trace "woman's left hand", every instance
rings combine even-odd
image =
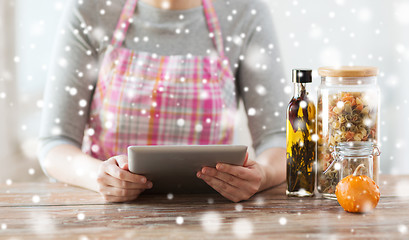
[[[201,171],[197,172],[197,177],[203,180],[222,195],[234,202],[238,202],[249,199],[252,196],[259,191],[265,179],[265,174],[260,164],[249,159],[244,166],[236,166],[228,164],[218,163],[215,168],[207,167],[203,167]]]

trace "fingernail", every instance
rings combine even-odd
[[[146,178],[142,178],[141,181],[142,183],[146,183],[147,179]]]
[[[153,183],[151,181],[150,183],[149,181],[148,186],[149,189],[153,187]]]
[[[203,175],[204,173],[205,175],[207,171],[204,167],[202,170]]]
[[[222,170],[224,168],[222,164],[217,164],[216,168],[219,170]]]
[[[197,177],[201,178],[199,177],[201,177],[201,173],[199,172],[197,172]]]

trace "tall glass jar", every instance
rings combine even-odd
[[[335,198],[335,190],[336,186],[339,181],[339,171],[332,162],[335,160],[331,154],[331,150],[335,148],[340,142],[365,141],[370,141],[377,145],[379,137],[379,104],[380,96],[377,84],[377,77],[378,69],[375,67],[362,67],[355,66],[351,67],[325,67],[319,68],[318,72],[321,77],[321,84],[318,91],[318,102],[317,107],[318,111],[317,120],[318,145],[317,160],[317,189],[324,197],[331,198]],[[376,183],[378,181],[379,163],[379,157],[375,156],[373,160],[373,178]]]

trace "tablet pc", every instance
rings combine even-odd
[[[246,160],[247,146],[241,145],[199,145],[173,146],[132,146],[128,147],[128,154],[129,170],[134,173],[146,176],[149,180],[153,182],[153,188],[145,191],[145,193],[193,193],[216,192],[202,180],[196,177],[196,173],[201,170],[203,166],[215,167],[218,162],[236,165],[244,165]]]

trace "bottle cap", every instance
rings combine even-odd
[[[292,72],[292,82],[297,83],[311,83],[312,81],[312,70],[310,69],[293,69]]]

